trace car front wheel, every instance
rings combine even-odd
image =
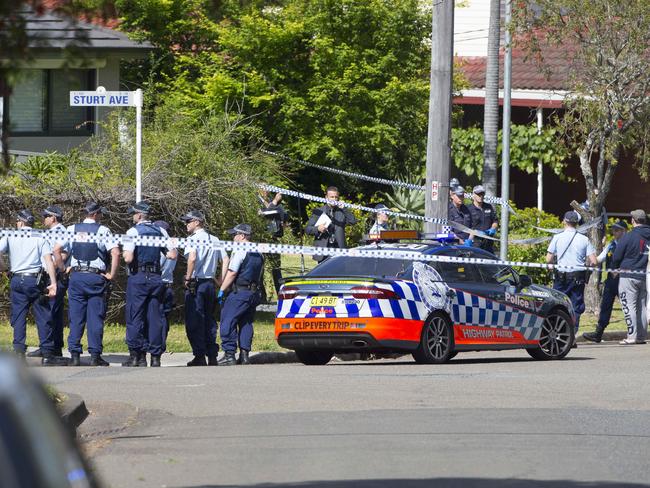
[[[298,349],[294,351],[299,361],[306,365],[325,365],[332,359],[333,355],[332,351],[322,350],[316,350]]]
[[[575,338],[574,326],[568,314],[561,310],[554,310],[544,319],[540,336],[538,348],[526,349],[530,356],[539,360],[556,360],[564,358],[570,350]]]
[[[442,314],[434,314],[428,319],[423,328],[419,345],[413,356],[416,362],[426,364],[434,364],[445,363],[455,355],[454,348],[454,342],[452,325],[447,317]]]

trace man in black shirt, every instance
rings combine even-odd
[[[457,186],[450,194],[450,202],[448,208],[448,219],[450,223],[455,222],[471,229],[471,217],[468,207],[463,203],[464,199],[464,190],[462,186]],[[457,229],[452,226],[453,231],[459,239],[461,244],[469,237],[469,233]]]
[[[478,230],[485,232],[488,236],[494,236],[498,227],[496,211],[492,205],[484,202],[485,190],[482,185],[478,185],[473,188],[472,198],[473,202],[469,207],[469,211],[471,215],[471,229]],[[478,243],[478,247],[493,253],[493,241],[477,237]]]

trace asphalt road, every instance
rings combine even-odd
[[[108,487],[210,487],[214,486],[387,487],[561,487],[650,486],[650,345],[627,347],[609,344],[582,346],[561,362],[533,362],[524,351],[462,354],[446,366],[421,366],[405,361],[334,363],[321,368],[290,364],[241,367],[136,369],[120,368],[32,368],[62,391],[82,394],[93,413],[79,431],[102,479]]]

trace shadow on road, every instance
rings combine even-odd
[[[446,363],[434,365],[428,364],[418,364],[413,361],[406,361],[402,360],[398,361],[390,360],[392,361],[383,360],[362,362],[358,361],[331,362],[326,366],[330,367],[353,366],[366,366],[381,367],[410,365],[414,367],[442,367],[452,365],[467,364],[514,363],[521,363],[540,362],[527,356],[517,357],[504,357],[500,358],[496,357],[474,358],[463,358],[462,354]],[[576,357],[570,356],[561,360],[564,361],[579,361],[592,360],[596,358],[585,356]]]
[[[582,482],[567,480],[556,480],[552,481],[540,480],[514,479],[450,478],[431,478],[429,479],[392,479],[358,480],[312,481],[293,483],[267,483],[251,485],[245,485],[251,488],[278,488],[282,487],[295,488],[345,488],[349,487],[362,488],[486,488],[638,488],[650,486],[646,484],[624,483],[611,481],[595,482]],[[241,485],[196,485],[177,488],[234,488]]]

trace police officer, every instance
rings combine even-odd
[[[482,231],[489,236],[493,237],[496,233],[498,226],[497,216],[494,208],[491,204],[484,202],[485,190],[482,185],[478,185],[473,188],[472,198],[473,202],[468,208],[471,215],[471,229]],[[478,247],[490,252],[494,252],[493,245],[493,241],[478,237]]]
[[[608,272],[604,283],[600,308],[598,323],[595,331],[591,333],[584,333],[583,336],[586,340],[593,342],[600,343],[602,339],[602,335],[610,320],[614,302],[618,294],[619,276],[613,272]],[[605,263],[605,269],[612,269],[612,261],[613,255],[622,236],[626,233],[628,226],[625,221],[620,220],[611,225],[611,229],[613,236],[613,240],[604,248],[602,252],[597,258],[598,264]]]
[[[253,324],[256,308],[260,301],[260,289],[264,266],[264,259],[262,254],[255,252],[237,251],[232,254],[227,273],[218,293],[218,301],[223,304],[221,315],[221,340],[225,355],[219,364],[229,366],[239,364],[248,365],[254,331]],[[235,242],[248,242],[252,232],[251,226],[244,223],[236,226],[227,232],[232,235]],[[239,361],[236,360],[235,355],[238,343],[240,350]],[[231,293],[225,298],[225,293],[232,287]]]
[[[128,266],[129,274],[127,281],[126,300],[126,342],[130,353],[129,359],[121,364],[126,367],[147,367],[146,352],[151,354],[151,367],[161,367],[160,359],[164,348],[164,323],[162,309],[165,289],[161,275],[161,257],[165,255],[172,260],[176,258],[176,250],[156,245],[152,246],[136,245],[131,242],[123,245],[123,259]],[[132,215],[134,226],[127,230],[127,236],[136,237],[168,238],[169,236],[165,230],[153,224],[148,218],[152,207],[146,202],[142,201],[127,210]]]
[[[464,188],[461,186],[457,186],[450,194],[450,202],[448,208],[448,219],[450,223],[453,222],[460,224],[468,228],[471,228],[471,215],[468,208],[464,203]],[[461,244],[463,244],[465,239],[469,239],[469,233],[457,229],[452,226],[454,232],[459,239]]]
[[[70,253],[70,274],[68,292],[69,323],[68,348],[71,354],[71,366],[81,366],[80,355],[82,351],[81,341],[86,325],[88,330],[88,349],[91,355],[90,366],[106,366],[110,365],[101,356],[103,349],[103,336],[104,322],[107,310],[106,295],[107,288],[116,275],[119,259],[119,248],[117,243],[107,242],[84,242],[65,239],[56,243],[54,251],[55,261],[62,272],[64,264],[62,252]],[[95,235],[109,239],[112,235],[108,228],[100,224],[101,218],[107,210],[95,202],[88,202],[84,209],[86,217],[81,223],[68,226],[66,230],[84,235]],[[110,270],[107,271],[107,264],[110,259]]]
[[[375,209],[379,211],[376,214],[376,219],[373,225],[369,231],[369,235],[379,235],[383,231],[388,230],[388,226],[389,218],[387,213],[385,212],[389,208],[385,205],[380,203],[375,206]]]
[[[190,235],[188,239],[184,254],[187,260],[187,268],[184,281],[185,289],[185,320],[186,332],[195,357],[186,366],[217,366],[218,346],[216,342],[217,326],[215,318],[216,296],[215,278],[220,258],[222,262],[222,272],[216,278],[220,284],[226,271],[229,259],[225,251],[212,247],[220,243],[218,238],[209,234],[205,229],[205,218],[202,212],[193,209],[181,218],[186,224],[187,230]]]
[[[173,277],[177,262],[177,258],[172,259],[167,257],[167,255],[163,255],[160,262],[161,270],[161,277],[165,288],[164,297],[162,303],[163,335],[163,352],[166,352],[166,341],[169,330],[169,315],[175,306],[173,288]],[[169,233],[170,227],[166,221],[160,220],[154,222],[154,224]]]
[[[10,320],[13,330],[13,345],[14,351],[24,357],[26,349],[26,326],[27,314],[31,308],[37,325],[42,355],[42,362],[44,366],[67,365],[67,360],[55,355],[51,317],[51,303],[56,295],[56,277],[49,243],[44,239],[39,237],[5,236],[0,239],[0,253],[9,253],[9,267],[11,274],[10,288],[11,316]],[[20,210],[17,215],[17,229],[22,230],[31,230],[35,220],[30,210]],[[45,270],[50,279],[50,285],[43,289],[44,280],[42,264],[45,263]]]
[[[554,235],[547,250],[546,263],[564,266],[595,266],[597,262],[594,249],[588,238],[578,232],[576,228],[579,221],[577,212],[569,211],[565,213],[563,221],[564,231],[558,234]],[[572,271],[568,272],[554,271],[553,288],[566,294],[571,301],[576,316],[575,329],[577,335],[580,317],[585,310],[584,297],[584,290],[588,275],[586,271]]]
[[[267,223],[266,228],[271,237],[272,242],[277,242],[284,234],[284,228],[287,224],[288,218],[288,214],[281,203],[282,199],[282,193],[277,193],[272,200],[269,200],[267,191],[261,190],[259,196],[262,207],[259,211],[260,215],[264,216]],[[272,277],[276,294],[278,293],[280,288],[282,279],[281,264],[281,254],[267,254],[266,258],[270,265]],[[267,300],[267,295],[264,285],[262,289],[263,302]]]

